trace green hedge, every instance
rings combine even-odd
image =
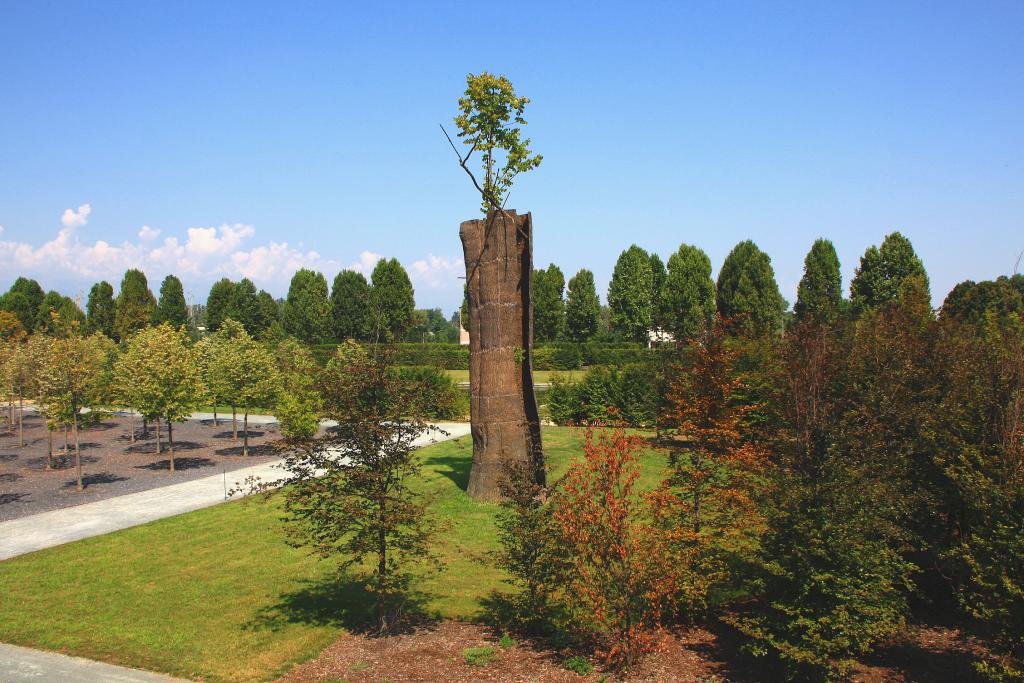
[[[636,427],[648,427],[654,424],[657,412],[658,396],[657,380],[654,366],[649,363],[627,365],[620,367],[596,367],[590,370],[579,383],[568,383],[561,376],[555,375],[546,397],[547,411],[552,421],[560,425],[575,425],[606,422],[610,420],[609,408],[614,408],[616,412],[614,419]]]
[[[533,366],[534,370],[572,370],[587,366],[609,365],[616,366],[651,362],[657,352],[637,344],[622,343],[610,344],[591,344],[549,343],[534,347]],[[399,343],[394,346],[395,364],[409,366],[431,366],[446,369],[469,370],[469,347],[460,345],[439,343]],[[313,354],[321,364],[326,364],[337,345],[331,344],[312,346]]]

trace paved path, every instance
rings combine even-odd
[[[251,476],[259,477],[264,481],[272,482],[284,478],[282,471],[274,466],[279,460],[216,475],[28,516],[0,523],[0,560],[77,540],[107,533],[214,505],[228,500],[227,492]],[[419,446],[469,434],[470,426],[465,423],[444,423],[437,426],[448,432],[447,436],[428,434],[419,438]]]
[[[0,681],[7,683],[187,683],[182,679],[176,679],[164,675],[107,664],[81,658],[46,652],[10,645],[0,644]]]

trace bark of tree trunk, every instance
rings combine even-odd
[[[64,423],[63,425],[64,445],[62,453],[66,456],[68,452],[69,448],[68,433],[68,427],[67,423]]]
[[[173,445],[172,422],[168,419],[167,423],[168,443],[167,441],[169,457],[169,472],[175,472],[174,454]]]
[[[162,453],[161,442],[161,432],[160,421],[158,417],[156,420],[156,452],[158,455]]]
[[[232,440],[237,443],[237,410],[233,405],[232,410]]]
[[[73,427],[75,447],[76,472],[77,476],[76,490],[80,492],[83,491],[82,474],[82,470],[80,454],[80,446],[78,428],[77,409],[73,409]]]
[[[244,413],[243,424],[243,456],[246,457],[248,456],[248,412],[247,409]]]
[[[20,448],[25,446],[23,425],[24,405],[23,396],[19,393],[19,414],[18,419],[19,441]]]
[[[46,470],[52,470],[53,452],[53,429],[51,429],[51,425],[47,424],[48,440],[48,450]]]
[[[219,426],[218,420],[217,405],[217,398],[215,395],[213,398],[214,403],[213,408],[213,418],[215,427]]]
[[[527,463],[537,482],[543,484],[545,477],[539,418],[532,376],[532,216],[508,210],[485,218],[463,222],[460,231],[467,271],[470,347],[471,428],[473,440],[473,458],[468,487],[469,496],[481,500],[498,500],[500,496],[499,482],[505,475],[506,466],[513,463]]]

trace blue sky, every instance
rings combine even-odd
[[[192,299],[202,302],[213,279],[247,275],[276,295],[285,294],[291,270],[311,265],[332,278],[343,267],[369,268],[377,255],[398,257],[412,273],[419,305],[454,309],[461,299],[459,221],[474,217],[479,203],[436,124],[450,121],[467,72],[504,72],[528,98],[528,133],[545,162],[519,182],[508,205],[535,213],[537,264],[557,263],[568,277],[584,266],[595,272],[602,299],[617,254],[634,242],[667,258],[683,241],[706,249],[716,270],[734,243],[751,237],[771,256],[783,294],[792,301],[809,245],[821,235],[836,242],[847,284],[863,250],[896,229],[910,237],[930,272],[936,304],[956,282],[1010,273],[1024,245],[1024,2],[503,3],[208,3],[7,1],[0,11],[0,288],[24,272],[68,294],[84,293],[101,276],[117,284],[126,265],[143,265],[154,289],[169,270],[181,276]]]

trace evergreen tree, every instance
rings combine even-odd
[[[727,257],[718,276],[717,289],[717,305],[719,313],[726,319],[731,321],[745,333],[758,335],[771,333],[780,329],[786,304],[778,288],[769,256],[758,248],[753,241],[747,240],[736,245]]]
[[[219,330],[225,318],[229,317],[229,311],[233,296],[234,284],[228,278],[223,278],[212,285],[206,306],[206,327],[208,331],[213,332]]]
[[[9,291],[0,298],[0,310],[6,310],[15,314],[25,331],[30,334],[34,331],[34,326],[38,311],[44,297],[44,292],[38,282],[33,279],[18,277],[12,285]]]
[[[342,270],[334,280],[331,294],[332,328],[334,338],[339,342],[349,339],[365,339],[368,333],[370,305],[370,286],[363,274],[352,270]]]
[[[652,298],[653,294],[653,277],[650,258],[646,251],[635,244],[620,254],[613,271],[608,293],[608,304],[611,310],[611,322],[613,329],[620,332],[629,340],[646,342],[653,323]]]
[[[253,282],[247,277],[232,285],[231,296],[226,311],[226,316],[242,324],[248,333],[254,336],[260,333],[260,314],[257,290]]]
[[[584,342],[589,340],[597,333],[600,313],[600,304],[596,290],[593,274],[588,270],[582,269],[569,280],[566,308],[566,320],[569,337],[576,342]]]
[[[86,313],[88,330],[92,332],[99,332],[113,339],[114,334],[115,312],[115,305],[112,285],[104,280],[93,285],[88,296]]]
[[[898,232],[893,232],[884,238],[881,248],[873,246],[866,251],[851,283],[851,302],[856,313],[898,300],[903,283],[910,277],[921,278],[927,290],[928,280],[924,265],[916,254],[910,241]]]
[[[372,318],[372,333],[393,340],[400,339],[413,322],[413,312],[415,308],[413,287],[404,268],[396,258],[379,260],[371,276],[371,290],[370,294]]]
[[[161,284],[159,301],[153,313],[153,323],[157,325],[167,322],[174,330],[184,326],[188,323],[188,310],[181,281],[175,275],[167,275]]]
[[[669,257],[668,272],[661,294],[661,307],[664,312],[664,328],[680,341],[693,338],[702,333],[714,316],[716,306],[714,282],[711,277],[711,262],[706,253],[695,246],[683,244]]]
[[[306,269],[300,269],[292,277],[283,312],[283,321],[286,332],[307,343],[321,343],[330,336],[330,305],[327,282],[322,274]]]
[[[663,306],[663,300],[662,293],[667,277],[666,266],[658,254],[651,252],[650,257],[652,276],[652,318],[654,326],[662,330],[667,329],[666,325],[667,323],[666,312]]]
[[[554,264],[550,264],[547,269],[534,271],[533,280],[534,328],[535,339],[540,342],[557,340],[562,336],[566,321],[566,315],[564,297],[565,279],[561,270]]]
[[[809,317],[822,321],[831,320],[842,307],[842,297],[840,264],[833,243],[826,239],[820,238],[815,241],[805,259],[803,276],[799,284],[795,309],[796,316],[801,319]]]
[[[254,325],[254,333],[262,339],[264,335],[276,325],[280,325],[280,306],[273,296],[264,290],[260,290],[257,295],[256,308],[256,321]]]
[[[115,307],[115,332],[119,340],[127,339],[134,332],[144,328],[150,324],[156,304],[155,298],[149,289],[146,275],[139,269],[130,269],[125,273]]]

